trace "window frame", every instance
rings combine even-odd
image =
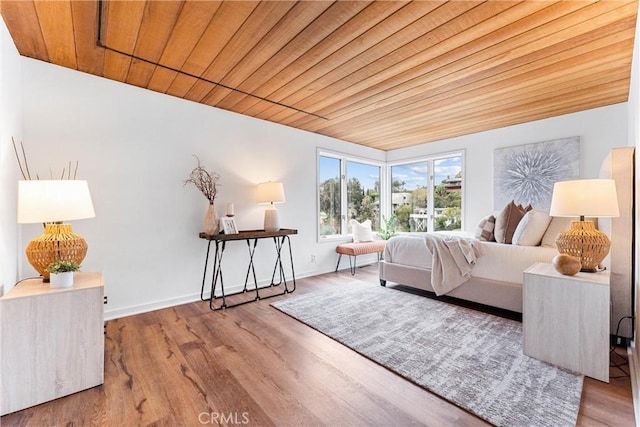
[[[428,198],[429,219],[428,220],[428,232],[434,232],[435,222],[434,189],[437,184],[435,183],[434,168],[436,161],[459,156],[462,160],[461,170],[462,174],[461,205],[461,230],[465,230],[466,204],[466,199],[465,194],[466,190],[466,150],[462,149],[445,152],[430,154],[431,155],[401,159],[386,163],[386,175],[387,179],[385,185],[388,190],[387,197],[387,201],[384,206],[384,211],[381,206],[381,211],[387,218],[391,215],[392,209],[391,201],[392,197],[391,191],[392,187],[392,167],[423,162],[427,162],[429,170],[428,183],[429,183]],[[409,231],[402,233],[414,233]]]
[[[347,233],[348,227],[348,217],[347,170],[347,162],[355,162],[376,167],[378,167],[380,172],[379,183],[380,188],[379,207],[379,222],[382,223],[382,216],[387,204],[386,197],[388,193],[387,182],[387,166],[386,162],[357,156],[325,149],[318,148],[316,154],[316,230],[317,242],[326,242],[345,241],[353,235],[352,233]],[[326,157],[336,159],[340,161],[340,190],[341,204],[340,208],[341,230],[341,234],[329,235],[320,235],[320,228],[320,157]]]

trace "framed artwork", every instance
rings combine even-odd
[[[527,205],[531,204],[534,209],[549,211],[554,182],[579,178],[580,152],[580,136],[565,138],[511,147],[499,148],[494,150],[494,210],[500,210],[512,200],[517,204]]]
[[[234,218],[232,217],[222,217],[220,220],[220,227],[221,231],[225,234],[238,234],[238,231],[236,223]]]

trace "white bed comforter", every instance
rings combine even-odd
[[[557,249],[548,247],[541,247],[521,246],[492,242],[476,241],[481,246],[482,254],[477,260],[470,274],[475,277],[510,283],[522,284],[523,278],[523,271],[536,262],[543,262],[550,263],[554,256],[558,254]],[[428,269],[432,269],[432,255],[428,249],[424,239],[421,235],[427,233],[414,233],[410,235],[397,235],[390,239],[385,246],[384,257],[386,262]],[[457,233],[472,238],[472,233]]]

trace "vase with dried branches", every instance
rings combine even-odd
[[[202,165],[198,157],[194,155],[197,161],[197,166],[191,172],[188,178],[184,181],[184,185],[193,184],[207,199],[209,203],[203,222],[204,228],[204,232],[209,235],[217,234],[219,231],[219,218],[214,204],[217,194],[220,176],[215,172],[209,172]]]

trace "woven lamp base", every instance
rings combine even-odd
[[[44,233],[30,242],[27,246],[26,251],[26,255],[29,262],[38,272],[42,276],[45,282],[49,282],[49,273],[46,269],[50,263],[59,260],[69,260],[74,261],[80,265],[86,255],[88,247],[84,239],[80,236],[74,233],[70,224],[46,224]]]
[[[570,229],[565,231],[558,235],[556,242],[557,248],[560,254],[565,254],[579,258],[581,261],[581,271],[586,272],[594,272],[598,271],[598,266],[608,253],[610,249],[610,240],[606,235],[595,228],[594,221],[572,221]]]

